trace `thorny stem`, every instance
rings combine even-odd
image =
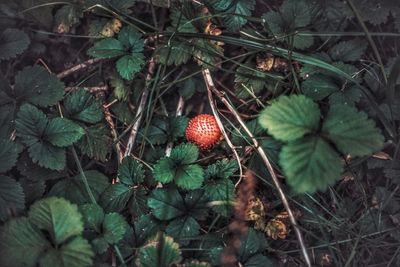
[[[233,106],[229,102],[226,98],[224,94],[217,89],[214,85],[212,77],[209,70],[205,69],[203,72],[204,79],[206,83],[209,94],[209,98],[213,101],[212,96],[210,96],[212,91],[230,111],[251,139],[254,146],[265,164],[278,192],[280,198],[285,208],[288,213],[290,221],[293,227],[301,249],[304,259],[306,262],[307,266],[311,267],[311,262],[300,230],[298,226],[297,221],[290,206],[285,194],[281,186],[274,169],[265,152],[244,122]]]
[[[228,145],[231,149],[238,164],[239,168],[239,178],[235,185],[236,188],[240,183],[243,177],[243,172],[240,160],[240,158],[235,148],[225,130],[216,107],[214,99],[213,100],[212,88],[215,88],[209,69],[203,69],[202,71],[204,79],[206,84],[208,95],[209,103],[211,107],[214,116],[221,131],[221,132],[225,139]]]

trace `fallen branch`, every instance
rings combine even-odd
[[[235,109],[226,98],[224,93],[219,91],[214,85],[210,71],[207,69],[203,70],[203,75],[206,82],[207,88],[210,95],[210,91],[214,93],[229,110],[234,116],[241,126],[249,136],[255,148],[265,164],[278,192],[280,198],[285,208],[288,213],[290,221],[293,227],[301,249],[304,259],[306,262],[307,266],[311,267],[311,262],[300,230],[298,226],[297,221],[286,197],[285,193],[284,193],[274,169],[265,152],[263,148],[259,144],[257,140],[252,133],[248,128],[238,113]]]
[[[60,79],[64,78],[78,71],[86,68],[89,67],[89,66],[102,61],[106,59],[98,58],[93,58],[95,59],[90,59],[82,63],[76,65],[57,74],[57,77]]]

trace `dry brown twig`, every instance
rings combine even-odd
[[[241,126],[245,131],[252,141],[253,145],[262,159],[267,168],[269,173],[271,176],[280,198],[285,208],[288,213],[289,217],[297,238],[305,261],[307,265],[311,267],[311,262],[300,230],[293,212],[291,208],[284,192],[281,186],[275,171],[264,150],[259,144],[257,140],[252,133],[248,128],[234,107],[230,103],[226,98],[224,93],[219,91],[214,85],[212,77],[210,72],[207,68],[203,70],[203,76],[209,93],[210,105],[214,100],[211,93],[214,93],[219,99],[228,109],[234,116]]]
[[[98,58],[93,58],[95,59],[90,59],[76,65],[57,74],[57,78],[61,79],[66,77],[80,70],[87,68],[92,65],[99,62],[103,61],[106,59]]]

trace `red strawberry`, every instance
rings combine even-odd
[[[195,143],[198,146],[203,150],[209,149],[219,141],[221,136],[221,132],[214,116],[207,114],[200,114],[190,120],[188,126],[186,130],[186,139],[191,142]]]

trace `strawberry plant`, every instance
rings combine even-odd
[[[0,2],[0,266],[9,267],[107,266],[186,267],[237,266],[397,266],[400,262],[398,250],[400,205],[399,185],[400,61],[400,3],[388,0],[334,0],[330,1],[288,0],[277,1],[239,0],[174,1],[164,0],[69,0],[62,2],[20,0]]]

